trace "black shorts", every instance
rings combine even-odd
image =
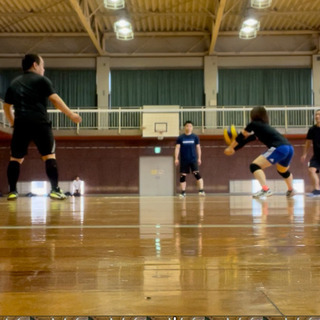
[[[189,163],[184,163],[182,162],[180,166],[180,173],[184,173],[186,174],[190,173],[190,171],[192,172],[199,171],[198,163],[197,162]]]
[[[312,157],[310,160],[309,164],[308,162],[308,167],[316,168],[318,170],[315,172],[319,173],[320,165],[320,161]]]
[[[41,156],[44,156],[55,153],[55,142],[51,126],[51,123],[15,123],[11,143],[11,155],[12,157],[20,159],[27,155],[29,143],[32,141],[34,142]]]

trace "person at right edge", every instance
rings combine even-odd
[[[267,185],[264,170],[268,167],[275,164],[279,174],[284,180],[287,186],[286,196],[291,197],[295,195],[295,192],[293,188],[293,178],[292,173],[288,170],[294,153],[294,149],[287,139],[275,129],[269,125],[269,120],[266,109],[261,106],[253,108],[250,113],[251,121],[241,132],[231,144],[225,149],[224,153],[229,156],[233,155],[237,149],[239,149],[247,143],[256,139],[257,138],[268,147],[268,150],[256,158],[250,165],[250,171],[258,181],[260,184],[262,189],[253,195],[254,198],[261,198],[271,196],[272,192]]]
[[[314,197],[319,197],[320,193],[319,176],[318,177],[320,166],[320,110],[317,110],[315,114],[315,124],[308,130],[302,156],[301,157],[301,162],[305,161],[307,154],[312,142],[313,146],[313,154],[308,165],[308,170],[313,186],[313,190],[309,196]]]
[[[58,186],[58,171],[55,153],[55,142],[50,122],[48,118],[47,110],[48,98],[53,105],[67,116],[75,123],[80,123],[82,119],[79,115],[70,110],[64,102],[55,91],[50,80],[44,76],[44,62],[41,56],[37,54],[26,54],[22,60],[22,68],[24,73],[13,80],[8,89],[5,96],[4,111],[5,115],[13,129],[13,133],[11,143],[11,155],[7,171],[9,189],[8,200],[14,200],[18,198],[17,185],[20,172],[20,167],[28,150],[28,146],[31,141],[34,142],[45,164],[46,172],[51,184],[50,198],[54,199],[63,200],[67,197]]]

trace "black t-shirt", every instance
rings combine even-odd
[[[315,125],[310,128],[309,128],[306,139],[311,140],[312,140],[313,144],[313,151],[314,153],[313,158],[315,158],[318,160],[320,160],[320,127],[318,127]]]
[[[254,132],[255,136],[263,143],[269,148],[274,147],[278,147],[282,145],[290,145],[289,141],[283,136],[275,129],[269,125],[269,124],[258,121],[251,121],[253,122],[249,123],[245,129],[245,131],[250,132],[248,133]]]
[[[5,98],[6,103],[14,105],[15,115],[15,121],[23,122],[27,121],[38,122],[48,122],[47,108],[48,98],[50,95],[55,93],[51,81],[47,78],[33,72],[26,72],[19,76],[12,81],[6,93]]]

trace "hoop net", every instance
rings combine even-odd
[[[164,139],[163,132],[165,131],[158,131],[158,134],[157,139],[159,140],[163,140]]]

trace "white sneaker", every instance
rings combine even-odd
[[[186,197],[186,193],[184,192],[185,193],[180,193],[179,196],[179,198],[185,198]]]
[[[292,190],[288,190],[286,193],[286,197],[290,198],[291,197],[295,196],[296,195],[296,191],[293,189]]]
[[[204,191],[199,191],[198,195],[199,193],[199,196],[205,196],[206,195]]]
[[[263,189],[257,192],[258,193],[253,194],[253,198],[259,198],[268,197],[272,195],[272,193],[269,188],[267,191],[264,191]]]

